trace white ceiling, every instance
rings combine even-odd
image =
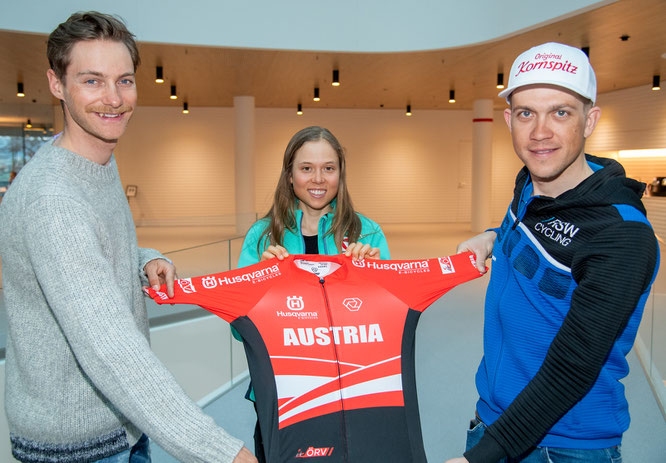
[[[96,0],[34,0],[29,3],[18,1],[4,1],[0,18],[0,29],[48,34],[73,11],[95,10],[121,16],[141,42],[283,50],[362,52],[396,52],[438,49],[465,46],[490,41],[611,3],[616,0],[559,0],[555,1],[495,0],[339,0],[335,1],[307,0],[276,1],[272,0],[193,0],[187,1],[165,0],[116,0],[112,2]]]

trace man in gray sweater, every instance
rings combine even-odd
[[[175,267],[155,250],[138,248],[132,219],[112,153],[138,102],[134,76],[139,61],[138,50],[132,35],[118,19],[94,12],[74,14],[49,36],[47,52],[51,68],[47,72],[51,93],[63,103],[65,128],[62,134],[42,147],[19,174],[0,206],[0,255],[9,327],[6,355],[6,407],[13,453],[18,460],[32,462],[150,461],[146,433],[179,460],[187,462],[257,462],[242,442],[229,435],[195,405],[151,351],[142,285],[173,284]]]

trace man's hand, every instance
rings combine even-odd
[[[282,260],[289,255],[288,251],[283,247],[279,245],[271,245],[262,253],[260,261],[262,261],[277,257],[280,260]]]
[[[486,268],[485,264],[486,260],[492,256],[494,242],[497,236],[496,232],[492,231],[487,231],[465,241],[458,245],[456,253],[460,253],[469,251],[475,254],[477,269],[484,274],[486,272]]]
[[[447,460],[445,463],[469,463],[467,459],[463,457],[457,457],[459,458],[455,458]]]
[[[245,447],[244,446],[235,458],[234,457],[233,463],[257,463],[258,461],[256,457]]]
[[[357,243],[359,242],[349,244],[344,254],[348,257],[351,257],[355,260],[366,259],[364,258],[380,259],[380,249],[376,247],[372,248],[370,244]]]
[[[159,290],[161,285],[166,284],[168,297],[172,298],[174,295],[174,280],[176,277],[176,269],[174,265],[163,259],[153,259],[144,266],[144,271],[148,279],[150,285],[155,291]]]

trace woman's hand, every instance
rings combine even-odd
[[[380,259],[380,249],[377,247],[372,247],[368,244],[358,243],[359,242],[349,244],[344,254],[348,257],[351,257],[355,260],[366,259],[364,258]]]
[[[262,253],[260,261],[267,260],[273,258],[277,258],[282,261],[284,258],[289,256],[288,251],[283,247],[279,245],[271,245]]]
[[[480,272],[485,273],[486,269],[485,263],[487,259],[491,257],[495,240],[497,236],[496,232],[492,231],[487,231],[465,241],[459,244],[456,252],[460,253],[469,251],[475,253],[476,265]]]

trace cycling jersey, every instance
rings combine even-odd
[[[407,261],[365,260],[355,261],[343,255],[291,255],[282,261],[272,259],[247,267],[213,275],[177,280],[174,298],[169,299],[163,291],[146,290],[159,303],[189,303],[199,305],[226,320],[242,335],[255,392],[258,417],[268,462],[303,462],[302,458],[318,457],[317,461],[335,462],[388,461],[415,462],[426,461],[422,440],[415,383],[414,344],[417,323],[421,312],[454,286],[480,276],[471,252],[448,257]]]

